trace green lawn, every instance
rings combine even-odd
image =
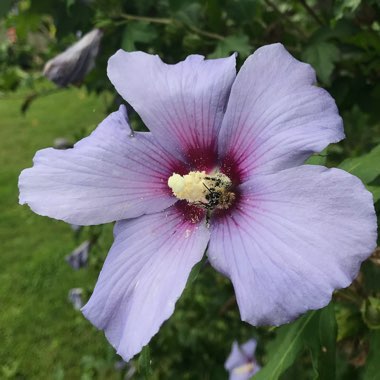
[[[84,129],[91,129],[103,119],[105,105],[101,98],[86,95],[82,90],[71,89],[37,99],[32,105],[25,117],[19,113],[22,98],[20,94],[0,99],[0,237],[1,247],[0,284],[0,378],[31,379],[55,379],[116,378],[116,375],[91,375],[92,369],[113,355],[101,332],[96,331],[66,300],[70,287],[87,287],[93,284],[97,276],[95,269],[84,269],[74,272],[63,259],[75,246],[73,234],[69,226],[64,223],[33,214],[26,206],[19,206],[17,182],[19,173],[23,168],[31,166],[34,153],[39,149],[52,145],[54,139],[61,136],[70,138]]]

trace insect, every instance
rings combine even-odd
[[[235,199],[235,194],[231,190],[232,185],[230,181],[226,181],[221,178],[217,177],[216,178],[210,177],[204,177],[208,181],[208,185],[202,183],[208,192],[205,196],[206,202],[199,202],[199,205],[203,206],[207,210],[206,217],[206,225],[209,226],[209,222],[211,217],[211,214],[214,209],[228,209],[232,204]]]

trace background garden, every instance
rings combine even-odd
[[[82,302],[90,295],[112,239],[112,225],[80,228],[33,214],[28,208],[18,205],[18,175],[23,168],[31,166],[34,153],[39,149],[50,146],[67,147],[93,130],[102,119],[122,102],[106,76],[107,59],[119,48],[129,51],[139,50],[159,54],[166,63],[174,63],[195,52],[211,58],[223,57],[237,51],[239,65],[257,48],[267,43],[282,42],[294,56],[313,65],[317,72],[319,84],[328,90],[335,98],[345,124],[346,139],[310,159],[310,163],[340,167],[360,177],[374,196],[376,202],[380,197],[380,4],[378,0],[295,0],[289,1],[259,0],[0,0],[0,353],[0,379],[228,379],[224,364],[234,339],[242,343],[251,338],[258,339],[256,358],[262,369],[254,379],[345,379],[380,380],[380,249],[363,264],[360,275],[350,288],[336,292],[331,304],[323,310],[311,312],[291,324],[277,328],[255,328],[241,322],[230,282],[203,262],[194,269],[172,318],[166,322],[147,348],[130,363],[123,363],[103,336],[76,309],[68,292],[80,287]],[[50,80],[43,75],[44,64],[97,27],[102,35],[94,69],[69,74],[67,83]],[[89,256],[86,264],[79,269],[66,257],[84,242],[89,242]],[[145,128],[138,117],[131,109],[131,123],[137,131]]]

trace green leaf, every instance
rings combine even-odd
[[[310,350],[314,373],[312,379],[315,380],[326,380],[335,379],[336,367],[336,350],[337,328],[334,305],[331,302],[328,306],[320,310],[315,313],[314,323],[310,325],[305,334],[305,344]]]
[[[374,329],[379,330],[380,328],[380,299],[375,297],[368,297],[363,303],[361,309],[362,317],[367,326],[371,329]]]
[[[380,294],[380,265],[378,265],[377,258],[380,256],[376,249],[372,257],[375,260],[367,260],[362,266],[362,270],[364,277],[364,285],[366,290],[373,294]]]
[[[112,26],[113,22],[113,20],[109,19],[101,19],[96,21],[94,25],[94,26],[98,28],[106,28]]]
[[[66,8],[68,9],[73,5],[75,4],[76,0],[66,0]]]
[[[132,51],[136,50],[135,43],[150,43],[157,35],[155,27],[150,24],[146,22],[136,21],[130,21],[126,26],[124,30],[122,39],[121,48],[127,51]]]
[[[209,55],[209,58],[219,58],[224,57],[231,53],[236,52],[241,56],[239,57],[245,58],[252,52],[252,48],[249,42],[249,39],[247,35],[240,33],[241,34],[233,35],[229,36],[224,39],[219,41],[214,52]]]
[[[305,164],[312,165],[325,165],[327,160],[327,151],[328,147],[321,152],[322,153],[317,154],[313,154],[305,163]]]
[[[380,198],[380,186],[367,186],[367,188],[372,194],[374,199],[374,203],[376,203]]]
[[[335,2],[334,7],[334,15],[335,13],[334,21],[336,21],[343,18],[346,14],[353,14],[362,2],[361,0],[339,0]]]
[[[326,380],[335,379],[336,365],[336,350],[337,328],[337,324],[335,316],[334,304],[330,303],[328,306],[321,310],[319,318],[319,333],[320,351],[318,359],[318,371],[319,375],[316,379],[320,380]]]
[[[365,184],[368,184],[380,175],[380,164],[379,166],[380,158],[380,145],[378,145],[367,154],[356,158],[349,158],[343,161],[338,167],[354,175],[359,177]]]
[[[205,257],[193,267],[191,271],[188,279],[187,284],[192,284],[197,278],[200,272],[204,266],[206,261]]]
[[[307,47],[304,52],[302,56],[303,60],[309,63],[315,68],[319,78],[323,83],[329,84],[331,75],[334,69],[335,62],[339,60],[339,50],[332,42],[320,41],[322,42],[317,42]]]
[[[194,2],[185,1],[175,13],[173,16],[173,18],[185,24],[195,26],[195,27],[200,26],[200,20],[201,22],[200,16],[202,13],[202,7],[200,3]]]
[[[277,380],[294,362],[304,346],[304,338],[307,331],[315,321],[316,312],[312,311],[300,318],[295,322],[289,325],[286,325],[278,329],[278,334],[271,347],[271,351],[268,353],[269,359],[267,363],[253,378],[255,380]]]
[[[347,338],[352,337],[359,333],[359,331],[362,326],[362,322],[361,315],[358,311],[356,305],[349,304],[345,303],[345,304],[340,303],[335,305],[336,318],[338,334],[337,332],[337,342],[341,342],[343,340]]]
[[[150,379],[151,371],[151,366],[150,351],[149,346],[145,346],[139,356],[137,365],[138,367],[138,371],[143,377],[143,378],[147,380]]]
[[[379,358],[380,346],[380,331],[372,331],[370,338],[370,348],[366,363],[362,380],[380,380],[380,362]]]

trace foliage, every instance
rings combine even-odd
[[[377,0],[326,1],[306,0],[289,0],[276,2],[272,0],[59,0],[48,2],[44,0],[1,1],[0,11],[0,102],[5,102],[13,90],[24,95],[23,110],[31,114],[40,98],[47,99],[57,90],[43,78],[41,72],[46,61],[61,52],[80,36],[97,26],[105,32],[95,69],[88,74],[81,86],[105,101],[107,110],[114,110],[120,101],[106,77],[107,58],[120,48],[131,51],[137,49],[160,55],[167,63],[174,63],[193,53],[215,58],[238,52],[238,66],[258,47],[264,44],[280,41],[298,58],[310,63],[316,70],[319,83],[333,95],[344,120],[347,138],[311,159],[309,163],[340,167],[360,177],[374,196],[375,203],[380,199],[380,6]],[[233,340],[243,341],[253,336],[258,339],[258,361],[263,367],[255,379],[377,379],[380,372],[380,364],[376,357],[379,347],[380,253],[376,252],[363,266],[360,275],[350,288],[336,292],[332,303],[323,310],[310,312],[291,324],[276,328],[255,328],[241,323],[230,283],[203,263],[195,268],[186,290],[178,304],[174,315],[164,326],[149,346],[132,363],[137,372],[133,378],[166,379],[219,379],[226,376],[223,366]],[[91,353],[91,344],[83,342],[80,358],[85,358],[74,372],[81,372],[81,378],[104,378],[114,357],[108,360],[105,353],[102,361]],[[25,365],[17,355],[3,366],[0,377],[17,378],[17,374],[28,374],[30,361]],[[101,230],[84,229],[77,236],[84,238],[94,235],[107,246],[111,238]],[[90,268],[97,271],[107,250],[97,247],[91,253]],[[72,362],[70,354],[63,348],[62,368],[57,370],[57,378],[64,376]],[[77,120],[66,118],[75,140],[85,134],[76,129]],[[90,289],[95,279],[89,279],[84,271],[75,275]],[[135,129],[143,129],[140,119],[132,111],[131,122]],[[102,118],[83,116],[92,127]],[[5,323],[11,323],[12,311],[6,311]],[[7,178],[17,175],[14,171],[1,175]],[[48,229],[48,221],[44,220],[39,228]],[[47,373],[39,373],[35,378],[43,378]],[[47,113],[55,109],[46,107]],[[25,129],[34,128],[30,123]]]

